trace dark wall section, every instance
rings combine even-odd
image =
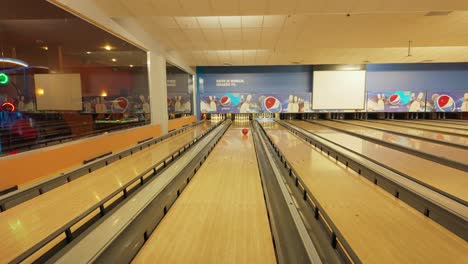
[[[312,66],[306,65],[298,66],[245,66],[223,67],[197,67],[197,72],[199,84],[198,88],[200,93],[215,93],[234,92],[257,93],[277,93],[300,92],[311,92],[312,86]],[[235,82],[220,84],[221,80],[243,80],[243,82]],[[199,80],[203,80],[201,84]]]

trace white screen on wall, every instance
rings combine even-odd
[[[314,110],[341,110],[364,109],[365,103],[365,83],[366,71],[360,70],[358,71],[314,71],[313,82],[313,94],[312,99],[313,101],[312,106]]]
[[[82,110],[82,96],[81,79],[80,74],[35,74],[34,77],[36,93],[37,109],[40,110]]]

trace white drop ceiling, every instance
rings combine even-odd
[[[468,0],[278,0],[94,0],[99,7],[111,17],[117,19],[122,18],[133,19],[169,52],[178,52],[191,66],[210,65],[271,65],[306,64],[391,63],[403,63],[428,61],[439,62],[468,62]],[[448,15],[434,16],[425,16],[430,11],[451,11]],[[411,41],[411,56],[408,56],[408,41]]]

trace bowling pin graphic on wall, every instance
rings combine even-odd
[[[240,113],[249,113],[250,111],[250,105],[252,97],[252,95],[250,94],[248,94],[245,100],[242,104],[240,108]]]
[[[414,99],[412,103],[411,103],[409,108],[409,112],[417,112],[424,111],[424,107],[422,106],[426,103],[424,102],[423,101],[424,94],[423,92],[419,92],[418,96],[415,98]]]
[[[311,93],[285,94],[244,94],[234,93],[214,94],[201,94],[200,107],[202,113],[214,112],[221,113],[262,113],[301,112],[311,112]]]
[[[368,92],[367,111],[372,112],[413,112],[424,111],[425,105],[425,91],[391,91],[387,92]]]
[[[466,93],[464,93],[463,100],[463,102],[461,106],[461,111],[464,112],[468,112],[468,92]]]
[[[385,98],[383,94],[377,94],[377,99],[378,97],[377,104],[377,105],[375,109],[377,111],[383,111],[385,108],[384,98]]]

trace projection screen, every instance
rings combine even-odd
[[[82,110],[82,102],[81,81],[80,74],[34,74],[34,77],[36,92],[37,110]]]
[[[313,78],[313,94],[312,98],[313,103],[312,106],[314,110],[362,110],[365,106],[365,86],[366,70],[351,70],[349,71],[343,70],[341,71],[314,71]]]

